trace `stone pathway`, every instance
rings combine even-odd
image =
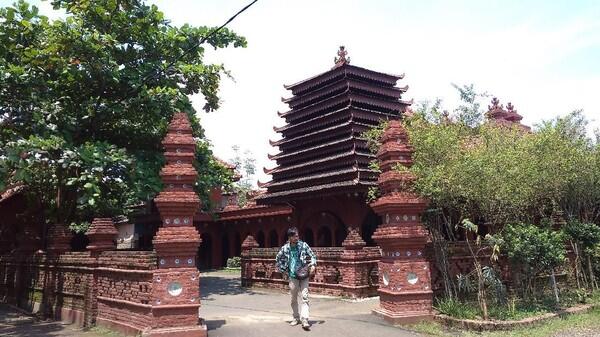
[[[299,326],[292,327],[288,325],[291,315],[290,300],[289,295],[280,291],[258,290],[247,290],[240,288],[239,274],[227,272],[202,273],[201,282],[202,306],[200,310],[200,316],[204,318],[209,329],[209,336],[214,337],[245,336],[282,336],[289,337],[310,335],[315,336],[339,337],[358,336],[397,337],[420,336],[415,333],[388,325],[381,319],[371,314],[371,310],[377,306],[379,302],[376,298],[358,302],[350,302],[335,298],[320,296],[311,296],[310,310],[312,327],[310,332],[306,332]]]

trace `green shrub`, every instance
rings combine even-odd
[[[236,257],[228,258],[226,266],[228,267],[226,268],[241,268],[241,257],[237,256]]]

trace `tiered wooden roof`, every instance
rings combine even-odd
[[[258,186],[267,188],[267,192],[256,199],[260,203],[276,203],[308,198],[318,195],[354,192],[364,193],[369,187],[376,184],[377,174],[368,167],[369,162],[374,159],[367,147],[366,141],[360,137],[361,133],[378,124],[381,120],[398,119],[412,102],[402,100],[401,97],[408,87],[397,87],[396,83],[404,75],[392,75],[350,65],[345,50],[341,47],[335,65],[331,70],[297,83],[283,86],[292,92],[291,97],[281,100],[289,106],[289,111],[277,113],[287,122],[284,126],[273,129],[282,135],[278,141],[270,141],[271,145],[279,147],[279,153],[268,157],[277,162],[277,166],[271,169],[264,169],[265,173],[272,175],[272,181]]]

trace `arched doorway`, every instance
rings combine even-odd
[[[316,247],[333,247],[339,240],[339,245],[345,238],[345,234],[341,235],[341,241],[333,236],[333,231],[342,231],[341,228],[345,233],[345,225],[338,217],[331,213],[326,211],[322,211],[313,214],[304,221],[304,228],[310,228],[316,231],[314,239]]]
[[[342,244],[346,237],[348,232],[346,228],[343,224],[339,224],[336,226],[335,233],[335,246],[340,247],[342,246]]]
[[[275,231],[274,229],[270,231],[269,236],[269,246],[272,247],[278,247],[279,243],[278,236],[276,230]]]
[[[323,226],[318,230],[317,235],[317,242],[316,242],[318,247],[329,247],[333,244],[331,231],[328,227],[324,226]]]
[[[241,256],[241,243],[242,243],[240,234],[238,233],[235,234],[234,251],[234,256]]]
[[[310,228],[306,228],[304,231],[302,237],[300,238],[310,246],[314,246],[314,236],[313,232]]]
[[[206,233],[202,233],[201,236],[202,242],[199,247],[198,251],[197,260],[197,265],[198,269],[209,269],[213,267],[212,262],[212,238],[210,234]]]
[[[379,216],[370,209],[369,212],[365,218],[361,226],[361,237],[365,242],[367,246],[376,246],[376,244],[372,237],[373,234],[377,228],[381,223],[381,217]]]
[[[256,240],[259,245],[260,248],[264,248],[265,246],[265,236],[262,230],[259,230],[256,236]]]
[[[227,259],[231,257],[230,252],[231,252],[230,247],[230,242],[228,237],[225,233],[222,238],[222,246],[221,244],[222,258],[221,265],[222,267],[226,267],[227,261]]]

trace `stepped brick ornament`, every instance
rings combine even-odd
[[[347,250],[361,250],[364,246],[365,248],[366,244],[358,232],[357,228],[351,227],[349,230],[348,234],[344,241],[342,242],[342,246]]]
[[[118,233],[113,221],[112,218],[94,218],[89,229],[87,230],[86,235],[89,239],[89,243],[87,249],[93,252],[100,252],[104,251],[113,250],[116,248],[115,240]]]
[[[516,126],[520,128],[525,131],[529,131],[532,129],[525,125],[521,124],[522,117],[510,102],[506,105],[506,110],[500,102],[498,98],[494,97],[491,102],[491,105],[488,105],[488,109],[487,116],[490,121],[496,124],[501,126],[505,126],[509,127]]]
[[[200,200],[193,189],[198,174],[192,164],[195,156],[195,143],[189,121],[185,113],[176,113],[168,128],[168,132],[162,143],[165,149],[166,164],[160,173],[165,188],[154,200],[160,214],[162,223],[153,240],[158,260],[158,269],[154,272],[153,283],[152,314],[154,318],[153,328],[148,336],[207,336],[206,326],[198,323],[198,310],[200,306],[199,281],[199,273],[196,267],[196,255],[201,239],[193,224],[193,217],[200,207]]]
[[[407,133],[400,121],[395,120],[390,122],[382,138],[382,145],[377,155],[382,172],[378,181],[382,196],[370,205],[374,211],[382,217],[383,221],[373,234],[373,238],[382,249],[382,256],[379,265],[379,283],[380,307],[373,312],[394,323],[405,323],[432,318],[432,298],[430,265],[424,254],[425,246],[430,236],[420,221],[420,217],[427,205],[427,201],[409,190],[415,179],[414,175],[408,170],[412,164],[413,148],[409,145]]]

